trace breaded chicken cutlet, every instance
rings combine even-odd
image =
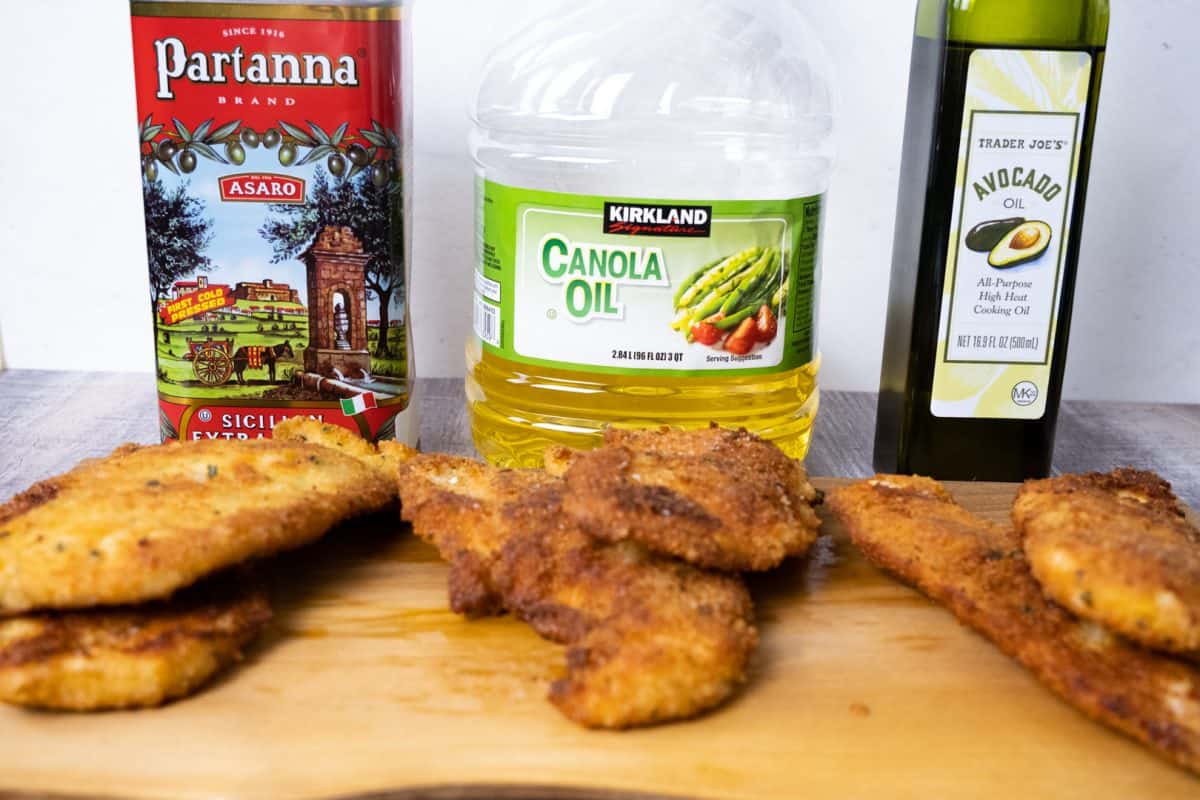
[[[222,669],[240,659],[242,650],[267,624],[272,615],[265,594],[256,583],[241,576],[220,576],[187,589],[169,600],[139,606],[64,612],[48,612],[0,620],[0,702],[42,709],[85,711],[156,706],[192,693]]]
[[[471,460],[446,456],[419,456],[400,467],[402,513],[421,537],[431,542],[451,565],[451,606],[459,612],[477,615],[507,610],[526,621],[543,637],[568,645],[566,676],[551,685],[550,700],[569,718],[588,727],[623,728],[691,717],[720,703],[744,680],[746,665],[757,641],[749,595],[739,578],[707,573],[629,545],[610,545],[590,538],[562,512],[563,483],[541,471],[500,470]]]
[[[297,442],[215,440],[141,447],[128,444],[107,457],[86,462],[67,473],[41,482],[0,506],[0,616],[40,609],[60,609],[132,604],[166,597],[205,576],[248,559],[265,557],[312,541],[345,519],[390,507],[396,497],[395,482],[383,471],[332,448]]]
[[[303,416],[289,418],[277,424],[272,431],[272,440],[290,442],[309,443],[340,451],[375,469],[395,486],[396,472],[400,464],[417,454],[415,449],[395,441],[371,442],[345,428]]]
[[[1029,566],[1016,531],[978,518],[957,504],[940,484],[927,478],[879,476],[833,492],[829,505],[847,529],[853,542],[873,563],[918,587],[1031,671],[1055,693],[1086,714],[1138,740],[1168,758],[1192,770],[1200,772],[1200,671],[1184,662],[1137,647],[1089,621],[1082,621],[1046,599]]]
[[[1200,533],[1186,518],[1168,483],[1152,473],[1123,469],[1104,474],[1071,475],[1025,483],[1013,507],[1013,520],[1022,536],[1027,559],[1045,594],[1081,617],[1088,618],[1151,648],[1180,653],[1200,652]]]
[[[712,427],[701,430],[607,430],[601,448],[579,453],[552,447],[546,457],[547,470],[563,476],[567,486],[563,506],[591,536],[608,541],[632,540],[654,551],[683,559],[699,566],[729,571],[771,570],[788,557],[802,555],[816,541],[820,521],[812,506],[819,501],[819,492],[809,483],[805,469],[774,445],[746,431]]]

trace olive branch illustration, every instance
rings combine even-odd
[[[396,133],[372,118],[370,128],[359,128],[356,134],[349,133],[349,123],[343,123],[330,134],[314,121],[304,121],[307,128],[282,120],[261,133],[249,127],[243,127],[240,118],[215,127],[213,117],[190,129],[179,118],[171,117],[171,129],[164,123],[156,123],[151,113],[139,125],[142,171],[148,180],[157,180],[159,165],[177,175],[190,174],[198,166],[198,156],[222,164],[242,165],[245,161],[247,148],[264,147],[269,150],[277,150],[276,156],[281,167],[301,166],[322,158],[326,159],[326,169],[336,178],[349,178],[369,169],[371,182],[378,188],[394,193],[402,190],[396,157],[400,150],[400,141]]]

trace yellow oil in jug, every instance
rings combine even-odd
[[[541,467],[545,448],[556,444],[585,450],[600,443],[604,426],[647,427],[670,425],[685,428],[706,427],[712,423],[730,427],[743,427],[776,443],[787,455],[802,460],[807,454],[819,402],[818,376],[819,358],[798,369],[783,373],[723,379],[608,375],[534,367],[482,352],[477,340],[468,343],[467,393],[473,441],[480,452],[491,463],[509,467]]]

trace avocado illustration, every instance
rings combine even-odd
[[[1014,218],[986,221],[977,225],[969,231],[965,239],[965,244],[970,250],[981,253],[989,253],[1016,228],[1026,222],[1025,218]]]
[[[1032,221],[1022,224],[1003,238],[990,253],[988,260],[990,266],[1000,269],[1010,268],[1033,261],[1041,257],[1049,247],[1052,237],[1052,230],[1049,224],[1041,221]]]

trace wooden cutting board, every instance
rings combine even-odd
[[[547,684],[561,667],[562,651],[509,618],[467,622],[446,609],[445,571],[433,551],[386,518],[342,529],[311,549],[285,557],[270,568],[278,616],[272,631],[238,668],[195,697],[155,711],[85,715],[33,713],[0,707],[0,795],[63,794],[114,797],[201,797],[304,798],[361,796],[407,798],[789,798],[1200,798],[1200,780],[1076,713],[983,639],[957,624],[950,614],[879,572],[856,553],[835,522],[826,519],[828,537],[811,557],[751,581],[763,638],[749,685],[732,703],[698,720],[629,732],[591,732],[572,725],[543,699]],[[950,484],[953,493],[969,508],[992,519],[1006,520],[1015,486]],[[826,490],[842,481],[818,481]]]

